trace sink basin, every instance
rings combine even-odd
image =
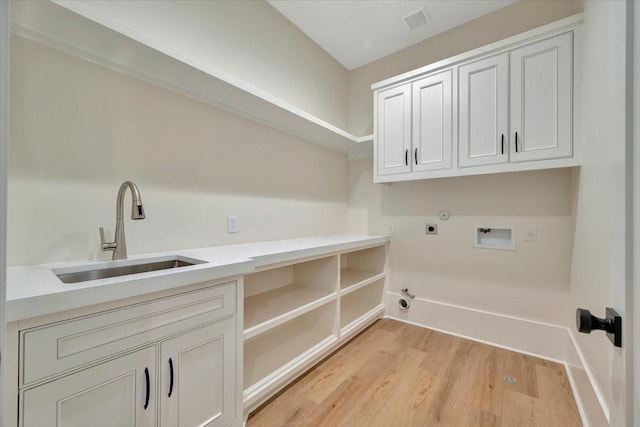
[[[136,260],[118,261],[117,264],[112,262],[104,265],[96,264],[88,266],[54,269],[51,271],[64,283],[75,283],[93,280],[130,275],[161,270],[173,269],[191,266],[205,263],[205,261],[179,256],[164,257]]]

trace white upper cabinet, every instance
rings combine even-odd
[[[412,136],[413,160],[412,171],[425,171],[452,168],[452,70],[447,70],[424,78],[412,83],[412,96],[413,132]]]
[[[572,156],[572,33],[566,33],[514,50],[510,52],[511,76],[510,82],[511,96],[510,123],[513,149],[511,155],[511,162],[520,162]]]
[[[582,16],[576,15],[548,25],[377,83],[373,85],[376,116],[374,131],[374,183],[579,166],[579,144],[573,140],[574,116],[579,116],[574,100],[579,73],[574,56],[580,53],[573,45],[579,41]]]
[[[378,174],[385,175],[410,172],[411,168],[409,161],[409,152],[411,148],[411,85],[407,84],[382,91],[377,94],[377,121],[376,132],[378,139],[375,153],[376,157]]]
[[[452,168],[452,69],[444,71],[424,77],[415,81],[378,92],[376,100],[377,116],[376,133],[377,139],[374,152],[378,175],[409,175],[413,172],[428,171]]]
[[[509,63],[508,52],[476,61],[458,67],[459,83],[458,131],[459,167],[504,163],[508,162],[508,112],[508,69]]]

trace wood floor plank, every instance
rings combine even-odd
[[[304,419],[307,413],[311,412],[318,405],[306,396],[300,391],[309,384],[314,382],[320,373],[316,370],[312,370],[271,399],[267,404],[269,411],[258,411],[253,414],[251,425],[260,426],[297,426],[300,419]],[[295,395],[297,399],[291,400],[290,395]]]
[[[386,348],[393,342],[395,336],[391,333],[385,331],[369,329],[359,336],[348,345],[316,367],[319,372],[317,380],[309,383],[305,389],[301,390],[308,398],[320,404],[343,383],[349,379],[364,375],[368,378],[372,377],[368,364],[373,363],[370,355],[372,347],[379,347],[379,361],[389,359],[384,355],[390,351]]]
[[[299,427],[386,427],[475,426],[500,427],[523,426],[581,426],[578,411],[563,365],[389,319],[384,319],[377,322],[343,347],[317,365],[303,377],[253,413],[247,422],[248,427],[294,426]],[[513,377],[513,382],[504,381],[505,376]]]

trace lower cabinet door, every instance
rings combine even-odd
[[[156,371],[156,347],[152,346],[141,350],[69,375],[24,392],[22,399],[22,426],[29,427],[53,426],[60,427],[103,427],[154,426],[156,419],[155,375]]]
[[[188,332],[160,343],[161,378],[160,383],[161,408],[160,425],[165,427],[218,426],[226,426],[236,418],[235,412],[237,405],[236,370],[235,318]]]

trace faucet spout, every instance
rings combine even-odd
[[[124,196],[127,189],[130,189],[132,197],[132,207],[131,220],[138,220],[145,219],[145,215],[139,190],[135,183],[131,181],[125,181],[120,187],[117,197],[116,216],[116,220],[124,220]]]
[[[130,190],[132,197],[132,205],[131,220],[138,220],[145,219],[145,214],[139,190],[135,183],[126,180],[120,187],[117,197],[116,212],[116,217],[115,242],[105,242],[103,230],[100,230],[101,240],[101,251],[113,251],[112,260],[118,260],[127,259],[126,243],[124,225],[124,197],[127,189]]]

